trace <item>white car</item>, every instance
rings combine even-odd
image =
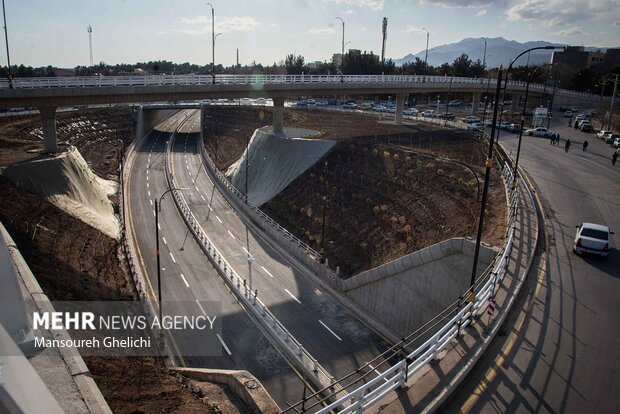
[[[538,128],[529,129],[525,131],[525,134],[531,136],[547,137],[551,137],[554,133],[546,128],[542,127],[536,127]]]
[[[467,116],[461,119],[461,121],[465,123],[469,123],[480,122],[480,120],[478,117],[474,116]]]
[[[607,226],[585,222],[580,225],[576,225],[577,229],[574,241],[573,250],[577,254],[588,253],[595,254],[604,257],[608,256],[610,250],[611,238],[612,233]]]
[[[482,123],[476,122],[474,123],[470,123],[467,127],[467,131],[480,131],[484,129],[484,125]]]
[[[434,111],[435,110],[427,110],[419,114],[423,117],[430,117],[435,118],[437,116]]]
[[[615,139],[612,145],[616,148],[620,148],[620,138],[615,138]]]
[[[612,131],[602,130],[596,134],[597,139],[598,138],[601,139],[605,139],[605,136],[612,133]]]
[[[408,108],[403,111],[403,114],[408,115],[418,115],[419,111],[415,108]]]
[[[565,117],[569,118],[573,116],[573,115],[572,111],[569,110],[564,113],[564,117]]]
[[[320,107],[324,107],[328,106],[328,102],[324,100],[323,100],[316,102],[316,106]]]
[[[382,105],[375,105],[372,109],[372,111],[377,112],[387,112],[388,108]]]

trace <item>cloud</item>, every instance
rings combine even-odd
[[[331,34],[335,33],[335,30],[333,26],[332,27],[320,28],[311,28],[306,31],[306,33],[311,34]]]
[[[520,0],[505,12],[509,21],[521,21],[530,22],[536,24],[541,24],[546,27],[572,24],[576,22],[604,17],[617,8],[615,0],[599,0],[595,1],[585,0]]]
[[[379,11],[383,10],[385,0],[323,0],[330,2],[338,4],[342,4],[364,8],[369,8],[373,11]]]
[[[581,28],[579,27],[572,27],[570,28],[551,33],[549,34],[562,37],[566,37],[580,35],[586,35],[590,34],[586,32]]]
[[[236,31],[250,31],[259,25],[258,21],[252,17],[246,16],[235,16],[233,17],[227,17],[219,19],[215,18],[215,31],[218,32],[224,33]],[[210,26],[211,20],[210,16],[198,16],[194,18],[182,18],[181,23],[192,25],[203,24],[207,24],[206,26],[196,29],[174,29],[173,32],[194,35],[199,35],[211,32],[211,27]]]
[[[485,6],[493,5],[501,2],[502,1],[488,0],[419,0],[419,3],[423,5],[429,5],[440,6],[450,8],[478,7]]]
[[[407,26],[405,30],[406,33],[412,33],[425,32],[424,28],[420,27],[412,26]]]
[[[476,13],[476,15],[477,17],[481,17],[487,14],[487,10],[486,9],[482,9]]]
[[[616,20],[611,23],[613,26],[620,27],[620,20]]]
[[[354,14],[356,14],[356,11],[352,9],[347,9],[345,13],[349,15]]]

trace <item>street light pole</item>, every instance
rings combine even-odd
[[[488,192],[491,167],[492,167],[493,147],[494,141],[493,137],[497,119],[498,105],[494,105],[493,120],[489,142],[489,148],[486,163],[485,179],[483,189],[481,206],[476,243],[470,282],[470,291],[468,297],[468,301],[473,302],[474,298],[474,286],[476,278],[478,259],[482,235],[484,218]],[[503,73],[503,67],[500,65],[498,72],[498,76],[495,95],[495,101],[497,102],[500,96],[501,88],[501,81]]]
[[[13,76],[11,70],[10,56],[9,49],[8,36],[8,32],[6,20],[6,15],[5,2],[6,1],[2,0],[3,13],[4,25],[5,38],[7,58],[7,75],[9,86],[9,88],[13,88]]]
[[[214,85],[215,81],[214,62],[214,50],[215,44],[214,23],[214,9],[212,4],[210,3],[206,3],[211,7],[212,15],[212,67],[211,71],[212,77],[212,82]]]
[[[428,53],[429,37],[429,32],[426,28],[422,28],[422,30],[426,31],[426,47],[425,58],[424,63],[425,69],[426,71],[428,67],[427,62]]]
[[[324,167],[323,181],[324,185],[323,205],[322,220],[321,243],[320,260],[322,264],[325,260],[325,224],[327,204],[327,178],[328,162],[325,160]]]
[[[336,19],[339,19],[342,23],[342,36],[341,57],[341,80],[343,80],[344,72],[344,56],[345,40],[344,42],[345,36],[345,24],[344,20],[340,17],[336,17]]]

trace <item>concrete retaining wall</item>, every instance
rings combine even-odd
[[[179,111],[176,109],[169,109],[165,110],[155,109],[146,109],[140,106],[137,115],[137,121],[135,131],[135,141],[138,142],[147,134],[159,123]]]
[[[362,273],[343,281],[342,286],[347,295],[363,308],[367,312],[383,322],[400,337],[405,337],[430,320],[458,299],[469,287],[475,243],[469,239],[453,238],[428,247]],[[497,250],[481,245],[478,269],[478,274],[482,273],[495,258]]]
[[[275,414],[281,411],[275,402],[255,377],[246,371],[219,370],[196,368],[177,368],[172,371],[192,380],[222,384],[227,385],[235,395],[249,407],[254,413]]]

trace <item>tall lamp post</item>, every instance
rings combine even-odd
[[[185,190],[189,188],[184,187],[182,188],[171,188],[166,191],[159,197],[159,203],[157,197],[154,203],[155,209],[155,224],[156,246],[157,275],[158,303],[159,313],[159,322],[161,325],[162,317],[162,301],[161,278],[160,253],[159,240],[159,214],[162,200],[166,194],[172,191],[181,190]],[[163,330],[160,329],[160,339],[163,339]]]
[[[428,54],[429,36],[429,32],[426,28],[422,28],[422,30],[426,31],[426,47],[425,58],[424,62],[425,70],[427,69],[427,60]]]
[[[213,85],[215,82],[214,60],[214,50],[215,44],[214,23],[214,9],[212,4],[211,3],[207,3],[207,5],[211,7],[212,17],[212,66],[211,70],[212,80]]]
[[[7,75],[9,86],[9,88],[13,88],[13,76],[11,70],[10,56],[9,49],[8,36],[8,32],[6,20],[6,15],[5,2],[6,1],[2,0],[4,27],[5,38],[7,58]]]
[[[320,258],[320,262],[323,263],[325,262],[325,224],[327,204],[327,192],[328,188],[327,181],[328,161],[325,161],[324,166],[323,182],[324,186],[323,204],[322,219],[321,243]]]
[[[340,17],[335,18],[340,20],[342,24],[342,36],[341,57],[341,79],[343,82],[344,70],[344,56],[345,40],[344,42],[345,34],[345,24],[344,20]]]

